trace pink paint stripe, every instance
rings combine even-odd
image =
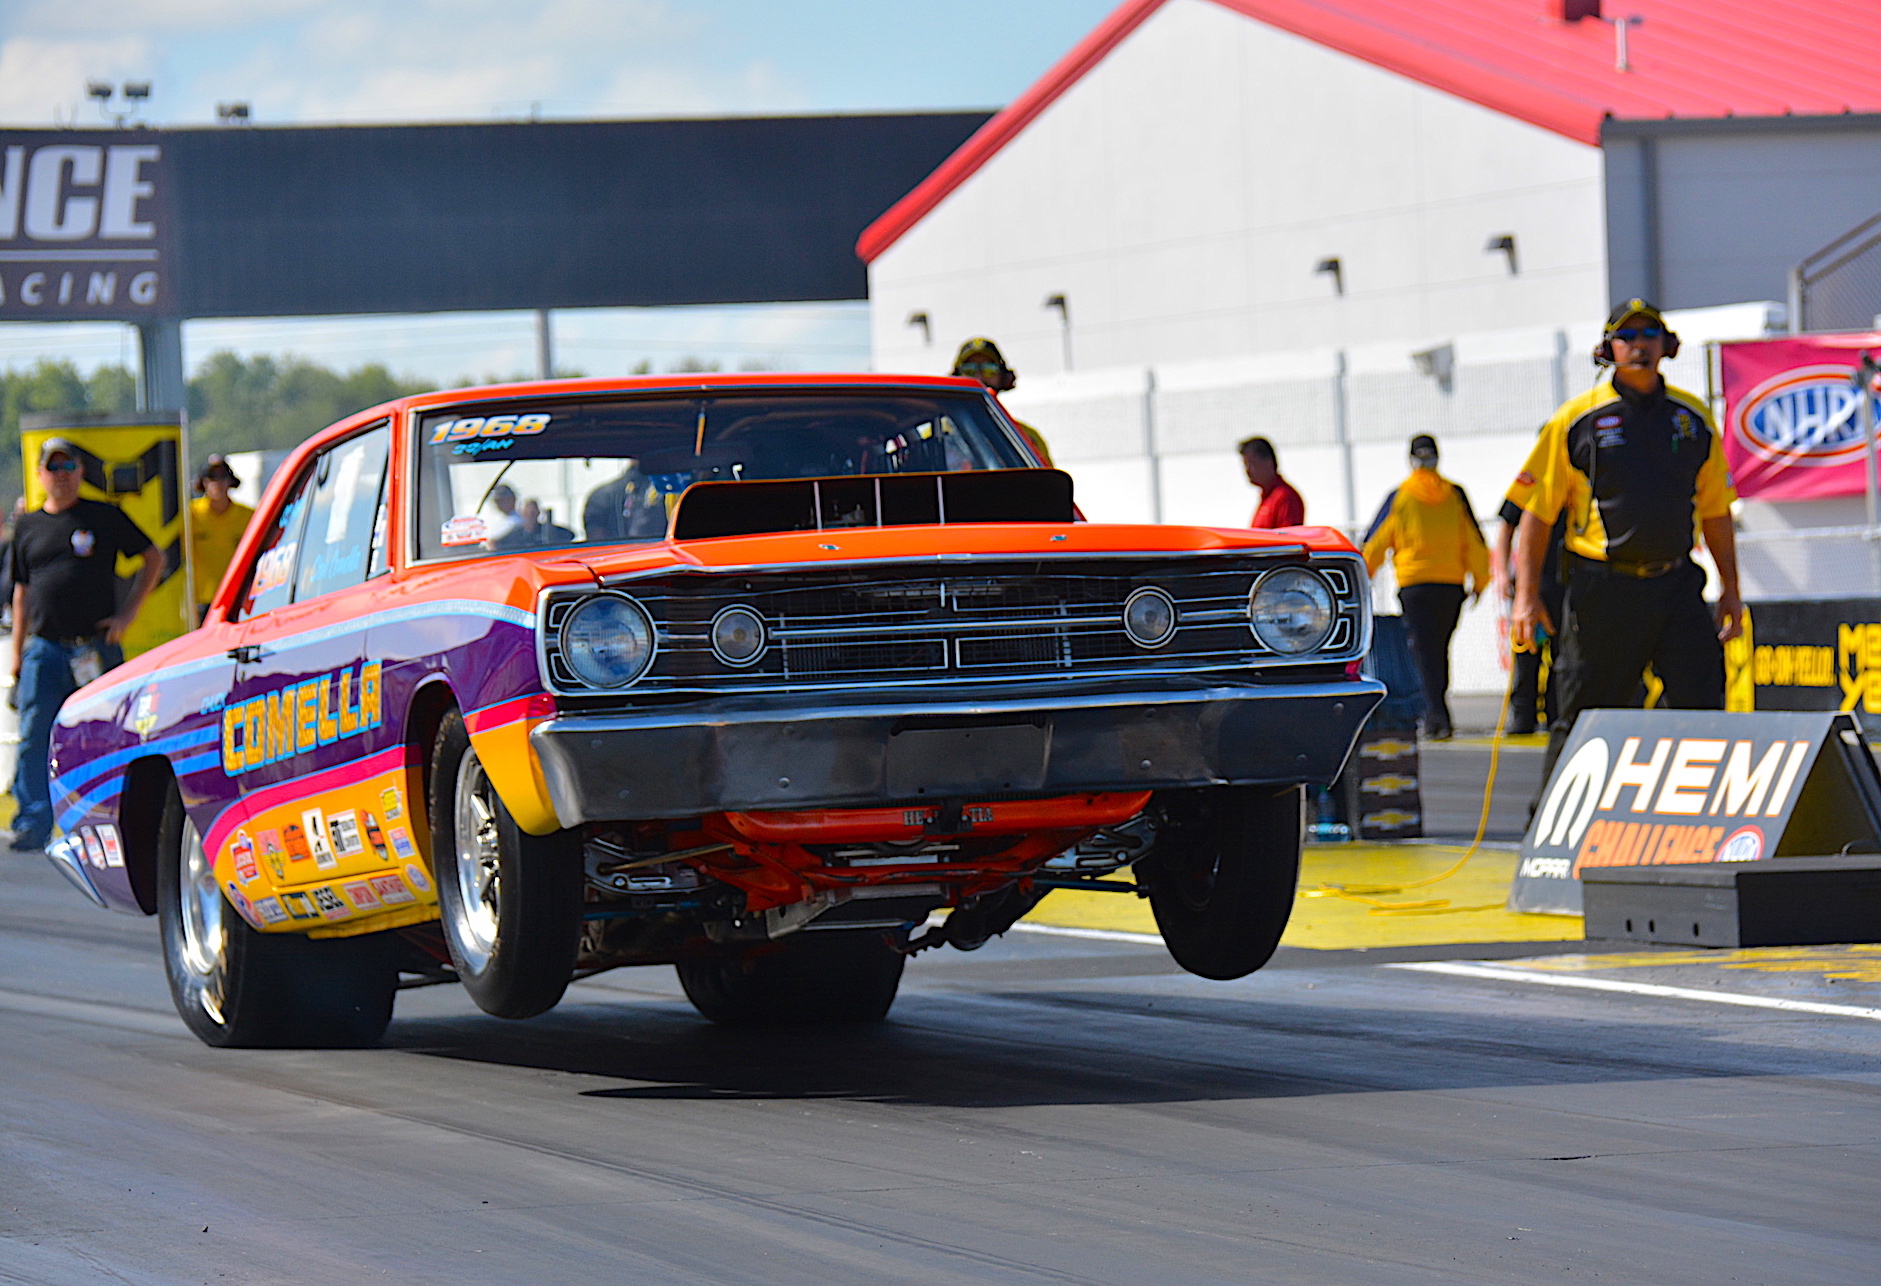
[[[528,706],[542,698],[543,694],[533,693],[469,712],[465,717],[466,729],[473,733],[481,733],[491,729],[519,721],[529,716]]]
[[[416,763],[416,752],[410,747],[395,747],[323,771],[249,793],[223,810],[211,825],[205,837],[205,847],[212,856],[218,853],[232,831],[256,813],[359,783],[369,778]]]

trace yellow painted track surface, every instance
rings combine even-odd
[[[1343,949],[1503,942],[1580,940],[1583,922],[1577,917],[1518,914],[1503,909],[1518,856],[1513,851],[1482,850],[1454,876],[1424,887],[1374,895],[1370,900],[1387,904],[1447,900],[1449,907],[1411,913],[1374,913],[1371,906],[1337,897],[1312,895],[1321,885],[1372,886],[1406,883],[1437,875],[1454,864],[1465,850],[1448,845],[1365,845],[1308,846],[1303,854],[1300,889],[1283,945],[1319,949]],[[1053,891],[1026,919],[1041,925],[1156,934],[1148,901],[1129,894]]]

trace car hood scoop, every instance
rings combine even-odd
[[[762,481],[696,483],[684,491],[672,519],[672,540],[838,529],[979,523],[1067,523],[1075,520],[1072,477],[1054,468],[857,476]]]

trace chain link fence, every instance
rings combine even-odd
[[[1795,331],[1874,330],[1881,315],[1881,213],[1807,258],[1791,271],[1790,307]]]

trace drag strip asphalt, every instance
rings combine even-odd
[[[213,1051],[190,1039],[170,1010],[152,924],[88,907],[38,859],[6,855],[0,871],[0,1282],[34,1283],[862,1283],[1531,1283],[1536,1281],[1867,1283],[1881,1265],[1881,1029],[1867,1019],[1808,1008],[1881,1006],[1870,957],[1803,956],[1763,970],[1738,952],[1727,974],[1699,955],[1551,956],[1538,943],[1449,952],[1475,973],[1432,972],[1444,949],[1283,953],[1267,971],[1226,985],[1186,976],[1155,945],[1020,931],[975,953],[932,952],[912,962],[892,1020],[876,1029],[758,1033],[710,1027],[686,1006],[670,969],[621,970],[577,984],[559,1010],[523,1024],[483,1017],[454,986],[405,991],[384,1048],[359,1051]],[[1800,1001],[1776,1010],[1657,993],[1709,990]],[[1532,985],[1532,977],[1625,980],[1625,989]]]

